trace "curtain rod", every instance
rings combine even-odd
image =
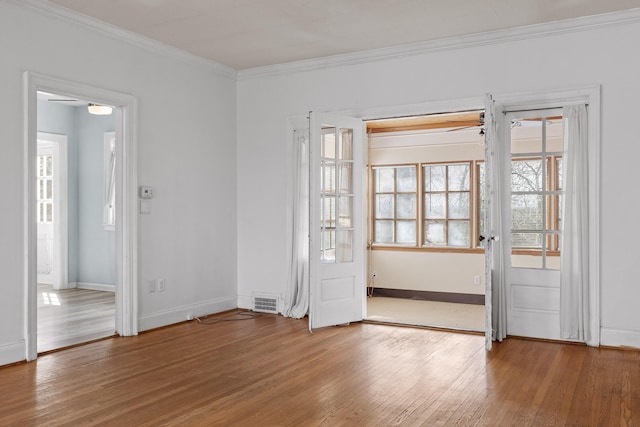
[[[587,108],[590,104],[586,102],[568,102],[561,106],[551,107],[543,107],[533,108],[519,107],[516,109],[510,109],[506,108],[502,110],[502,114],[517,112],[541,111],[546,110],[562,109],[564,106],[575,105],[585,105]]]

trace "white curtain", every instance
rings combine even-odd
[[[294,166],[289,176],[292,192],[289,205],[292,210],[289,222],[289,246],[288,251],[290,255],[289,262],[289,272],[282,313],[285,317],[302,318],[307,314],[309,306],[309,151],[309,135],[308,130],[295,130],[294,135],[294,144],[292,153]]]
[[[581,341],[593,345],[597,345],[598,325],[592,325],[591,319],[594,309],[592,305],[592,291],[589,286],[589,213],[587,113],[585,105],[564,106],[565,129],[563,159],[562,187],[564,191],[562,207],[561,275],[560,300],[560,329],[562,338]]]

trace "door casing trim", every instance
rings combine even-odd
[[[37,150],[37,91],[44,91],[114,106],[117,145],[116,154],[119,159],[116,169],[116,332],[122,336],[137,335],[138,331],[138,262],[137,249],[138,245],[137,190],[137,99],[130,95],[37,73],[26,71],[23,74],[23,129],[24,161],[23,168],[24,252],[23,256],[24,300],[24,326],[25,356],[27,361],[35,360],[37,356],[37,322],[36,251],[35,194],[35,158]]]

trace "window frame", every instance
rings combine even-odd
[[[484,249],[476,247],[473,243],[473,236],[478,227],[473,216],[478,205],[474,203],[476,191],[475,185],[476,175],[475,171],[478,160],[470,160],[459,160],[432,162],[397,163],[389,163],[370,165],[369,170],[370,184],[368,193],[369,203],[370,228],[369,232],[370,240],[369,246],[373,250],[402,251],[433,252],[474,253],[484,253]],[[469,247],[449,246],[426,246],[422,244],[424,237],[424,193],[424,186],[423,165],[451,165],[453,164],[469,164],[469,194],[470,210],[469,215],[470,243]],[[376,199],[376,188],[375,169],[384,168],[408,167],[413,165],[416,169],[416,216],[415,220],[416,232],[416,244],[380,243],[375,243]],[[396,188],[394,175],[394,189]],[[409,194],[403,192],[399,194]]]
[[[476,176],[475,180],[476,192],[476,201],[475,220],[476,230],[475,234],[476,238],[476,248],[482,248],[482,243],[479,239],[482,232],[481,226],[482,216],[482,200],[481,195],[482,187],[480,169],[485,160],[475,160],[475,166]],[[561,154],[552,154],[547,156],[548,164],[546,169],[547,175],[546,183],[548,188],[544,191],[557,192],[561,192],[561,178],[558,172],[558,160],[562,161],[563,157]],[[554,195],[549,195],[551,202],[547,203],[546,210],[543,214],[547,216],[547,224],[553,224],[552,230],[560,230],[561,205],[560,200],[561,194]],[[560,257],[559,234],[547,236],[547,245],[546,256]],[[542,249],[534,248],[527,249],[523,248],[512,248],[512,255],[525,255],[542,256]],[[525,156],[519,157],[515,157],[510,160],[513,161],[532,159],[533,160],[543,158],[540,156]]]
[[[370,188],[368,192],[370,206],[369,211],[370,219],[370,248],[374,250],[435,252],[484,253],[484,248],[479,239],[482,232],[481,226],[482,218],[482,188],[480,180],[481,176],[480,169],[486,160],[455,160],[451,161],[386,164],[369,165]],[[470,214],[469,218],[470,226],[470,247],[442,246],[426,246],[422,244],[425,230],[424,205],[425,198],[423,166],[461,164],[470,164]],[[416,244],[388,243],[375,243],[376,200],[375,181],[375,170],[379,168],[394,168],[416,166]],[[546,155],[549,163],[546,167],[548,191],[561,192],[561,178],[558,174],[558,160],[562,160],[562,154]],[[553,230],[559,230],[561,218],[561,208],[560,195],[550,195],[552,202],[547,204],[545,214],[547,218],[547,224],[553,224]],[[548,235],[546,255],[555,257],[560,256],[559,235]],[[512,255],[521,255],[542,256],[542,249],[512,248]],[[533,159],[542,157],[526,156],[516,157],[511,160]],[[384,192],[383,194],[410,194],[406,192],[397,193]],[[394,231],[396,219],[394,218]]]
[[[417,248],[420,241],[420,228],[418,219],[421,211],[420,206],[419,190],[420,186],[419,181],[421,177],[418,163],[405,163],[397,164],[371,165],[370,169],[371,187],[369,194],[371,199],[371,208],[370,212],[371,222],[371,245],[378,247]],[[393,221],[393,238],[394,242],[376,242],[376,222],[378,219],[376,215],[376,202],[378,194],[393,195],[394,201],[394,207],[393,218],[381,218],[378,220],[387,221]],[[416,183],[414,191],[398,192],[397,187],[397,169],[414,167],[415,179]],[[412,194],[415,199],[415,215],[413,219],[409,218],[398,218],[397,213],[397,195]],[[376,174],[376,169],[394,169],[393,188],[393,192],[376,192],[377,183]],[[413,221],[415,229],[415,241],[412,243],[399,243],[396,241],[397,231],[397,223],[400,221]]]
[[[465,160],[459,161],[434,162],[424,162],[420,163],[420,182],[419,187],[421,196],[420,201],[423,208],[423,212],[421,216],[421,233],[420,246],[426,248],[468,249],[473,249],[473,202],[474,194],[473,190],[474,174],[474,160]],[[445,215],[443,219],[435,219],[439,221],[444,221],[445,227],[444,236],[446,244],[442,245],[428,245],[425,243],[426,227],[427,218],[424,209],[428,192],[430,194],[444,194],[445,198],[445,206],[444,204]],[[424,176],[425,167],[433,167],[436,166],[445,166],[445,191],[427,191]],[[466,220],[469,224],[469,246],[454,246],[448,244],[449,234],[449,222],[462,222]],[[469,193],[469,210],[467,218],[450,218],[449,213],[449,194],[462,194]],[[456,165],[468,165],[468,190],[449,190],[449,167]]]
[[[103,142],[103,229],[107,231],[115,231],[116,224],[115,187],[115,163],[117,162],[116,155],[116,136],[114,131],[104,133]]]

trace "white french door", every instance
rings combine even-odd
[[[507,335],[560,340],[560,271],[561,213],[562,191],[561,184],[564,129],[561,109],[537,110],[508,112],[504,114],[505,143],[509,146],[510,155],[504,157],[506,164],[501,165],[510,171],[510,179],[502,198],[507,218],[503,223],[502,233],[505,237],[505,267],[507,314]]]
[[[54,220],[56,220],[54,213],[54,199],[60,197],[54,189],[54,157],[53,148],[50,143],[42,142],[38,142],[36,163],[36,195],[37,199],[36,204],[37,226],[37,281],[41,284],[48,284],[53,285],[55,270],[55,258],[57,254],[54,248]]]
[[[68,259],[67,250],[68,246],[67,165],[67,135],[37,132],[36,170],[35,174],[36,192],[37,250],[36,252],[37,268],[37,283],[52,284],[54,289],[63,289],[68,287]]]
[[[330,114],[311,112],[310,117],[310,266],[310,329],[353,322],[362,320],[365,300],[364,265],[366,219],[364,212],[364,133],[362,120]]]

